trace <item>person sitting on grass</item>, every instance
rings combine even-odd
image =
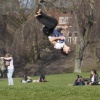
[[[99,76],[96,70],[91,70],[90,78],[87,80],[87,85],[98,85],[99,83]]]
[[[85,85],[84,79],[81,77],[83,76],[77,75],[77,79],[75,80],[74,84],[67,84],[70,86],[80,86]]]
[[[44,74],[41,74],[40,77],[40,82],[47,82],[46,78]]]
[[[50,43],[53,44],[55,49],[60,49],[62,54],[67,55],[70,51],[70,47],[69,47],[65,44],[65,40],[66,40],[64,36],[63,35],[62,33],[61,35],[61,30],[66,29],[69,27],[67,25],[63,26],[59,29],[55,29],[55,27],[56,27],[58,22],[57,19],[54,18],[46,15],[40,10],[42,9],[38,9],[38,11],[37,11],[35,16],[38,21],[44,25],[43,30],[44,35],[48,36]]]

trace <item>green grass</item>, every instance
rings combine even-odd
[[[48,81],[49,82],[39,83],[21,83],[19,78],[15,78],[14,81],[15,82],[14,86],[8,86],[7,83],[7,79],[0,79],[0,100],[100,100],[100,88],[99,84],[98,86],[68,86],[69,83],[73,83],[76,77],[76,74],[74,73],[69,73],[67,74],[61,74],[51,75],[47,75],[46,77]],[[81,75],[85,77],[88,77],[90,73],[82,73]],[[34,79],[36,79],[36,77],[31,77]]]

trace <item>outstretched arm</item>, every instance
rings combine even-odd
[[[7,57],[9,58],[4,57],[0,57],[0,59],[11,60],[13,58],[11,57]]]
[[[58,30],[56,31],[61,32],[63,30],[65,30],[69,27],[66,25],[63,26],[56,29]]]
[[[49,41],[54,45],[57,43],[56,40],[64,40],[66,38],[62,36],[60,37],[49,37]]]

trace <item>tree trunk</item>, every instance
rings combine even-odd
[[[77,46],[76,45],[75,56],[75,63],[74,72],[82,73],[81,72],[83,60],[84,44],[84,38],[81,27],[79,24],[79,18],[77,12],[74,11],[75,20],[76,20],[77,29],[77,33],[79,38],[79,42]]]
[[[82,61],[79,59],[75,59],[75,63],[74,72],[81,73],[82,65]]]
[[[82,47],[79,43],[75,52],[75,63],[74,72],[81,73],[82,66],[83,62],[83,51],[84,53],[83,48],[85,47]]]
[[[3,28],[4,40],[4,46],[6,53],[7,51],[7,47],[6,34],[6,29],[7,23],[6,25],[7,15],[2,15],[3,27],[1,28]],[[4,53],[5,53],[5,52],[4,51]]]

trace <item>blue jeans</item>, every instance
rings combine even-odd
[[[15,69],[8,69],[7,78],[8,76],[8,85],[14,85],[13,78],[12,78],[14,70]]]

